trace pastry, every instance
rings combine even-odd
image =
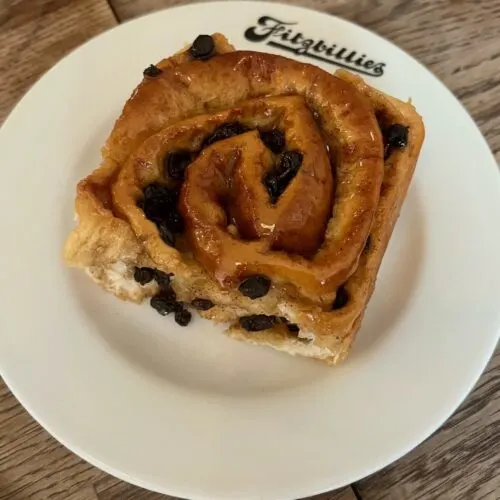
[[[186,325],[192,320],[191,311],[227,326],[227,334],[234,338],[335,364],[347,355],[375,285],[377,272],[410,183],[424,137],[423,122],[413,107],[373,88],[358,77],[340,69],[334,76],[316,67],[276,55],[235,50],[222,34],[199,36],[188,48],[144,70],[144,79],[132,93],[103,148],[101,165],[78,184],[76,200],[77,225],[64,246],[65,263],[86,270],[93,280],[118,297],[140,303],[147,298],[159,314],[173,315],[178,324]]]

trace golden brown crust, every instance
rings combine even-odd
[[[190,61],[184,51],[158,64],[164,71],[159,78],[144,80],[129,99],[103,150],[103,165],[78,185],[76,209],[81,221],[69,238],[65,248],[65,259],[69,265],[92,268],[95,279],[120,297],[138,301],[155,292],[151,288],[133,292],[112,287],[105,271],[118,262],[128,269],[138,264],[175,272],[174,288],[181,300],[189,301],[197,297],[211,298],[218,306],[201,314],[212,320],[233,323],[229,336],[334,363],[346,356],[375,285],[376,275],[408,187],[424,136],[422,121],[412,106],[372,89],[359,78],[341,70],[334,77],[314,67],[269,54],[235,51],[221,35],[215,35],[218,56],[208,61]],[[162,177],[161,160],[168,151],[183,150],[198,151],[202,142],[218,125],[236,120],[254,129],[277,124],[287,130],[287,142],[306,152],[301,170],[274,210],[270,207],[261,184],[261,174],[274,160],[253,131],[206,148],[189,169],[180,204],[188,226],[188,241],[180,241],[179,251],[162,243],[155,225],[135,206],[145,185]],[[282,326],[256,333],[248,333],[237,326],[238,317],[249,314],[281,315],[300,326],[302,338],[290,336]],[[409,127],[408,147],[394,152],[383,167],[383,146],[376,115]],[[235,290],[234,279],[249,273],[264,273],[279,283],[262,299],[251,300]],[[229,196],[225,186],[212,180],[230,176],[240,201],[245,193],[246,202],[236,203],[232,213],[239,225],[221,230],[229,222],[218,203],[211,203],[210,195]],[[331,207],[332,179],[327,167],[329,162],[322,140],[327,144],[336,169],[335,206],[321,248],[315,254]],[[345,287],[350,298],[346,306],[336,312],[324,305],[335,297],[335,288],[346,280]],[[319,202],[300,195],[307,191],[315,191]],[[260,239],[255,242],[241,242],[242,234]],[[270,236],[263,227],[277,226]],[[370,232],[370,248],[362,251]],[[287,251],[295,246],[299,255],[290,255]],[[243,267],[234,264],[243,260]]]
[[[149,101],[141,90],[151,82],[146,76],[129,99],[102,149],[102,162],[98,168],[78,184],[75,208],[78,224],[67,240],[63,252],[64,259],[69,266],[80,267],[105,266],[117,261],[132,263],[149,260],[140,243],[131,229],[129,224],[116,217],[113,211],[110,187],[111,187],[125,161],[130,155],[147,137],[161,128],[163,124],[154,109],[157,102],[154,95]],[[165,71],[170,70],[190,59],[187,52],[183,51],[160,62],[157,66]],[[215,34],[214,39],[217,53],[232,52],[234,48],[223,35]],[[137,119],[130,118],[132,107],[140,107],[143,100],[147,101],[151,107],[147,113],[139,113]],[[165,100],[163,93],[161,98]]]
[[[234,326],[229,335],[237,339],[268,346],[294,354],[300,354],[317,358],[329,364],[334,364],[345,358],[360,327],[367,304],[375,288],[377,274],[411,181],[425,135],[423,122],[412,105],[389,96],[369,86],[360,78],[340,69],[335,75],[350,82],[368,97],[377,113],[382,113],[389,122],[402,124],[409,127],[408,145],[404,150],[394,152],[386,161],[384,179],[379,202],[370,234],[370,246],[362,255],[357,269],[347,282],[345,286],[350,298],[348,305],[339,312],[327,312],[319,311],[310,319],[305,311],[294,316],[303,329],[319,333],[325,332],[325,328],[319,327],[318,322],[331,327],[330,333],[317,335],[313,346],[323,347],[323,351],[311,349],[301,341],[295,348],[293,343],[284,343],[281,329],[261,332],[259,336],[245,331],[238,326]]]
[[[254,128],[274,114],[276,123],[287,126],[287,138],[292,148],[304,153],[304,166],[291,188],[279,203],[285,210],[273,210],[266,199],[252,206],[265,206],[279,217],[286,209],[288,221],[301,217],[299,227],[284,231],[286,223],[274,227],[273,239],[280,238],[282,250],[289,251],[292,241],[287,243],[287,237],[304,232],[302,240],[310,244],[305,248],[298,248],[292,258],[285,252],[274,251],[269,244],[236,241],[221,227],[224,214],[216,221],[206,217],[221,204],[213,200],[212,185],[205,183],[196,189],[196,172],[201,171],[204,177],[207,166],[213,165],[207,151],[201,154],[189,172],[182,200],[182,205],[194,253],[208,271],[223,285],[233,284],[244,275],[263,273],[278,281],[294,283],[302,294],[313,298],[318,296],[333,297],[335,290],[351,273],[365,242],[377,204],[383,173],[383,148],[375,116],[366,100],[347,83],[317,68],[274,55],[252,52],[233,52],[213,57],[208,61],[186,61],[141,84],[127,104],[115,128],[114,139],[108,149],[120,162],[129,141],[134,145],[145,136],[149,137],[131,156],[124,168],[155,170],[158,177],[162,176],[157,164],[160,151],[164,154],[190,142],[192,149],[199,149],[201,140],[213,131],[216,125],[236,118]],[[331,178],[310,187],[307,182],[321,171],[325,178],[328,159],[320,132],[336,163],[335,208],[325,233],[323,229],[330,211],[332,186]],[[310,114],[305,105],[319,118],[320,130],[312,137],[313,123],[306,127],[297,120],[291,124],[289,115],[298,108]],[[259,140],[260,149],[253,148],[253,160],[247,161],[246,157],[251,148],[235,147],[228,149],[227,155],[238,149],[243,157],[239,162],[239,172],[249,171],[246,165],[256,165],[256,156],[264,147]],[[121,201],[116,203],[127,217],[137,199],[137,191],[121,195],[115,190]],[[266,97],[244,103],[249,99],[272,95],[286,95],[290,93],[302,97],[300,104],[271,101]],[[259,178],[255,178],[254,191],[265,197],[265,191]],[[142,185],[157,178],[137,172]],[[312,239],[308,237],[308,228],[319,229]],[[305,202],[319,200],[313,211]],[[315,253],[311,259],[300,258],[300,254]],[[207,252],[207,240],[216,250]],[[222,255],[227,256],[224,267],[220,265]],[[318,251],[318,243],[324,236],[325,242]],[[150,137],[160,127],[159,137]]]

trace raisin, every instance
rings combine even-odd
[[[290,333],[298,333],[300,329],[298,325],[294,323],[290,323],[290,321],[285,317],[280,317],[279,319],[282,324],[284,324]]]
[[[271,328],[276,324],[277,320],[276,316],[269,316],[261,314],[257,315],[253,315],[243,316],[239,318],[239,323],[241,327],[247,331],[253,332],[265,330]]]
[[[280,162],[278,166],[278,174],[284,174],[285,172],[289,172],[295,175],[299,169],[302,163],[303,159],[303,154],[298,151],[288,151],[283,153],[280,159]]]
[[[170,287],[164,287],[166,288],[162,288],[161,295],[167,300],[171,302],[175,302],[177,301],[177,297],[175,291]]]
[[[260,132],[261,139],[268,149],[269,148],[274,154],[279,154],[283,152],[286,146],[285,136],[283,132],[277,129],[273,129],[270,131],[264,131]]]
[[[162,221],[160,221],[157,225],[161,239],[168,245],[172,247],[175,247],[175,236],[166,223]]]
[[[194,41],[190,49],[190,53],[193,58],[198,59],[204,60],[209,58],[214,54],[215,44],[213,38],[209,35],[199,35]]]
[[[167,315],[176,311],[176,302],[171,300],[169,296],[162,293],[151,298],[150,303],[151,307],[153,307],[157,312],[163,316]]]
[[[280,161],[276,169],[267,173],[263,179],[263,183],[269,194],[271,203],[276,203],[278,199],[286,189],[288,185],[293,179],[297,173],[303,161],[303,154],[297,151],[287,151],[281,155]]]
[[[154,201],[145,201],[143,205],[143,210],[146,217],[150,220],[155,222],[161,220],[163,213],[164,208],[161,203],[157,203]]]
[[[148,219],[156,223],[161,237],[164,242],[171,246],[175,246],[175,233],[181,233],[184,229],[184,223],[182,217],[176,207],[177,202],[179,195],[178,191],[158,183],[152,183],[145,188],[142,205],[145,214]]]
[[[205,140],[202,147],[206,147],[212,144],[221,140],[227,139],[231,137],[239,135],[247,131],[247,128],[241,124],[237,122],[233,122],[231,123],[225,124],[219,127],[209,136]]]
[[[152,64],[144,70],[143,73],[144,76],[151,77],[153,78],[159,76],[162,72],[162,70],[156,66]]]
[[[162,200],[166,204],[174,205],[177,201],[178,195],[177,191],[157,182],[153,182],[147,186],[144,190],[144,196],[145,200]]]
[[[203,311],[206,311],[214,307],[215,305],[211,300],[207,299],[199,298],[195,298],[191,303],[191,304],[195,309]]]
[[[264,185],[269,195],[272,204],[274,204],[282,193],[280,186],[278,182],[278,178],[275,173],[269,171],[266,175],[263,180]]]
[[[170,287],[170,279],[172,275],[173,274],[169,274],[157,269],[156,271],[155,269],[155,279],[159,286],[164,289],[169,289]]]
[[[174,233],[181,234],[184,230],[184,222],[182,217],[180,213],[175,209],[167,214],[166,223],[169,229]]]
[[[142,204],[144,212],[147,218],[155,222],[161,221],[176,205],[178,196],[177,192],[165,186],[158,183],[153,183],[144,188],[144,196]]]
[[[239,290],[243,295],[248,297],[252,299],[256,299],[265,296],[268,292],[270,288],[271,284],[271,280],[267,276],[261,275],[255,275],[247,278],[243,280],[239,286]]]
[[[181,326],[187,326],[190,322],[192,318],[192,316],[190,312],[183,307],[178,309],[175,313],[175,321]]]
[[[295,176],[296,174],[297,173],[290,169],[288,170],[283,171],[277,175],[277,179],[278,189],[281,195],[284,191],[288,185]]]
[[[409,127],[399,124],[393,124],[386,128],[383,133],[384,141],[384,158],[386,159],[391,154],[394,149],[401,149],[407,146],[408,140],[408,133]]]
[[[140,284],[145,285],[153,280],[155,276],[155,271],[152,269],[148,267],[136,267],[134,273],[134,280]]]
[[[167,155],[164,159],[164,173],[165,177],[169,177],[175,180],[181,181],[184,179],[185,171],[191,161],[191,154],[188,152],[175,152]]]
[[[332,310],[338,310],[342,308],[348,303],[349,297],[348,293],[343,285],[339,286],[341,287],[338,287],[335,299],[332,305]]]
[[[408,133],[409,127],[399,124],[394,124],[385,129],[384,137],[389,145],[395,147],[399,148],[403,148],[407,145],[408,139]]]

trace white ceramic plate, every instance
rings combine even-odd
[[[450,92],[420,64],[386,40],[343,20],[303,9],[274,4],[233,2],[193,5],[164,11],[122,25],[85,44],[49,71],[21,101],[1,130],[0,141],[3,175],[0,190],[2,300],[0,362],[2,376],[29,412],[61,442],[90,462],[123,479],[157,491],[190,498],[263,499],[297,498],[344,485],[379,469],[410,450],[428,436],[452,413],[479,377],[498,340],[500,313],[500,179],[494,159],[474,123]],[[73,224],[74,185],[99,163],[99,150],[123,104],[142,75],[143,68],[180,48],[200,33],[223,31],[237,47],[294,55],[273,42],[297,49],[295,33],[347,50],[320,61],[301,54],[294,56],[333,71],[350,50],[365,55],[369,83],[401,98],[411,98],[424,119],[428,134],[411,188],[380,273],[379,281],[365,320],[348,361],[336,368],[239,343],[221,335],[219,329],[198,318],[185,330],[148,308],[125,304],[106,294],[81,273],[64,268],[59,252]],[[272,34],[271,26],[281,20],[293,33],[285,40]]]

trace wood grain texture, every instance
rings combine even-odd
[[[41,75],[70,51],[95,35],[115,25],[116,20],[111,9],[105,0],[80,0],[76,1],[60,0],[0,0],[0,60],[2,70],[0,74],[0,123],[2,123],[8,113],[16,102]]]
[[[86,463],[62,446],[37,424],[19,404],[2,382],[0,386],[0,500],[52,499],[65,500],[69,498],[76,500],[95,500],[95,494],[92,485],[94,481],[106,474]]]
[[[95,483],[95,489],[98,500],[182,500],[152,492],[149,492],[122,482],[116,482],[112,485],[108,485],[108,480],[104,479]],[[357,500],[352,488],[343,488],[339,490],[315,496],[305,500]]]
[[[473,499],[496,500],[500,499],[500,347],[496,352],[474,390],[449,420],[432,436],[410,453],[383,470],[357,483],[355,487],[363,500],[386,500]]]
[[[392,40],[428,66],[462,101],[480,126],[496,156],[500,161],[500,0],[463,1],[429,0],[293,0],[297,4],[307,6],[342,16],[369,28]],[[358,496],[364,500],[392,499],[500,499],[500,348],[471,395],[441,429],[415,450],[392,465],[355,485]],[[84,462],[60,445],[33,421],[0,380],[0,500],[50,499],[63,500],[157,500],[173,498],[143,490],[113,478]],[[0,0],[0,124],[19,98],[39,76],[69,51],[91,37],[117,23],[106,0]],[[121,21],[156,9],[177,4],[183,0],[112,0],[112,8]],[[355,500],[353,489],[347,489],[316,496],[313,500]]]

